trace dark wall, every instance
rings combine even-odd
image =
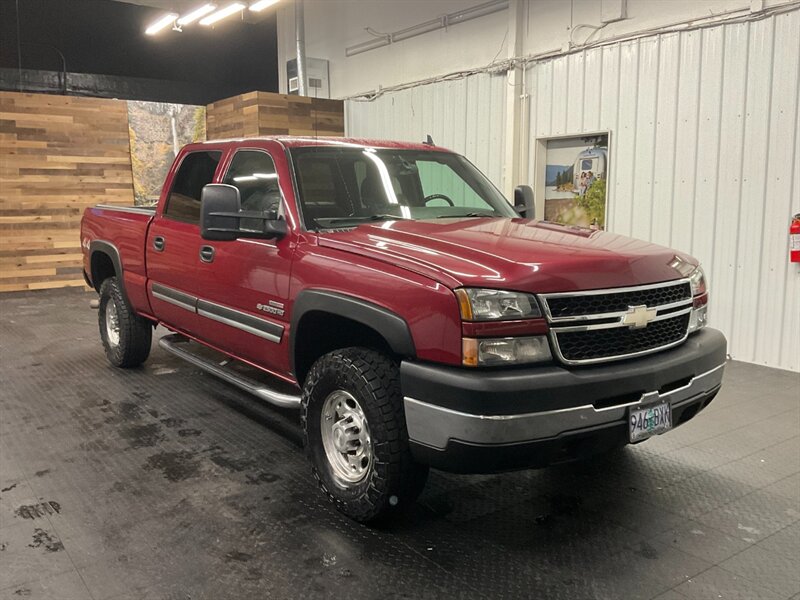
[[[185,90],[193,88],[194,102],[202,104],[224,97],[254,90],[278,91],[276,24],[274,12],[254,22],[243,21],[234,16],[222,21],[214,28],[201,27],[197,24],[185,28],[182,33],[165,30],[155,36],[146,36],[143,29],[165,11],[109,0],[0,0],[0,67],[1,87],[13,90],[18,84],[18,77],[11,78],[6,69],[18,69],[20,52],[23,70],[61,71],[61,58],[48,44],[55,46],[65,55],[67,72],[114,76],[111,80],[133,78],[185,82],[180,101],[186,102]],[[145,90],[143,99],[171,101],[168,85],[149,86],[146,82],[136,81],[132,87]],[[98,93],[108,87],[108,77],[98,86]]]

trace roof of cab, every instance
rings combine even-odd
[[[201,144],[251,144],[258,141],[276,141],[288,148],[305,147],[353,147],[362,148],[440,151],[449,152],[449,150],[439,146],[422,143],[414,143],[385,140],[359,138],[337,137],[289,136],[260,136],[256,137],[238,138],[215,140],[209,140]]]

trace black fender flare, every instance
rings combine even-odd
[[[304,315],[310,312],[325,312],[350,319],[373,329],[385,339],[392,351],[401,356],[410,357],[417,356],[410,329],[404,318],[381,306],[359,298],[331,291],[310,289],[301,291],[293,303],[289,344],[290,359],[292,372],[296,372],[295,357],[298,326]]]
[[[126,303],[130,304],[125,288],[121,257],[118,249],[113,243],[103,240],[92,240],[89,245],[90,269],[92,268],[92,259],[95,253],[103,254],[109,257],[112,263],[121,291]],[[91,277],[92,287],[99,292],[99,287],[96,282],[95,272],[91,272]]]

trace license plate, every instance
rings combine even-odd
[[[664,433],[672,428],[671,408],[669,402],[666,402],[639,408],[631,408],[629,412],[629,437],[631,442],[638,442],[646,439],[652,436]]]

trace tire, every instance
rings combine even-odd
[[[357,521],[367,523],[387,520],[411,507],[427,481],[428,467],[414,462],[410,452],[397,364],[389,358],[372,350],[356,347],[333,351],[314,362],[303,387],[302,402],[302,422],[305,448],[315,478],[323,491],[342,513]],[[337,438],[336,430],[343,431],[341,423],[350,428]],[[351,451],[342,451],[342,445]],[[323,423],[323,410],[327,416]],[[366,423],[359,423],[363,416]]]
[[[112,365],[122,368],[130,368],[139,366],[149,357],[152,339],[152,324],[146,319],[136,315],[123,296],[117,277],[111,277],[104,280],[101,286],[98,313],[99,329],[106,356]]]

